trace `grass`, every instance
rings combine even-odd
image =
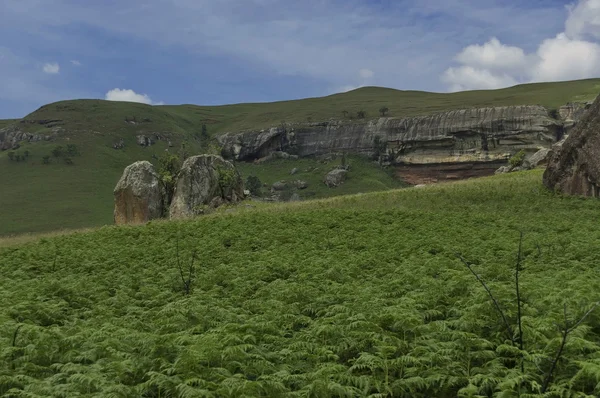
[[[305,122],[309,119],[316,121],[343,118],[343,110],[353,114],[363,109],[370,118],[378,117],[381,106],[387,106],[391,116],[402,117],[421,115],[449,110],[475,107],[540,104],[553,110],[570,101],[587,101],[596,97],[600,91],[600,78],[575,81],[526,84],[498,90],[482,90],[453,93],[435,93],[415,91],[406,91],[377,87],[366,87],[345,93],[316,98],[268,103],[249,103],[218,106],[175,105],[154,106],[132,103],[120,103],[97,100],[86,100],[64,101],[47,105],[25,117],[25,122],[62,119],[62,126],[69,130],[96,131],[126,133],[141,131],[188,133],[199,132],[201,124],[206,124],[211,134],[229,131],[267,128],[285,122]],[[44,125],[27,123],[22,127],[32,132],[45,131]],[[139,124],[125,123],[125,119],[131,120],[134,116]]]
[[[320,161],[313,158],[307,158],[295,160],[288,160],[278,159],[259,164],[239,162],[235,164],[245,180],[250,174],[257,177],[268,186],[263,189],[263,194],[268,195],[271,185],[278,181],[286,181],[291,186],[295,180],[306,181],[308,188],[300,190],[293,190],[303,199],[314,199],[342,195],[380,191],[403,187],[407,185],[396,179],[387,171],[381,168],[369,160],[358,156],[348,156],[347,164],[351,167],[346,180],[342,185],[335,188],[328,188],[323,181],[326,174],[342,162],[340,157],[325,161]],[[289,174],[293,168],[299,170],[293,175]]]
[[[136,134],[161,134],[174,144],[170,151],[178,151],[185,142],[190,153],[200,153],[203,149],[194,137],[201,131],[202,124],[207,125],[209,134],[267,127],[283,122],[304,122],[310,119],[316,121],[343,117],[344,110],[353,114],[362,109],[375,118],[381,105],[387,105],[392,116],[412,116],[451,109],[484,106],[539,104],[554,108],[570,101],[592,99],[600,90],[600,78],[577,81],[523,85],[505,89],[442,94],[369,87],[327,97],[270,103],[211,106],[182,105],[176,106],[151,106],[142,104],[93,100],[63,101],[47,105],[27,116],[16,126],[29,132],[49,134],[57,127],[64,128],[56,141],[24,144],[19,151],[28,150],[31,154],[26,162],[9,162],[7,151],[0,152],[0,208],[2,212],[0,236],[25,233],[98,226],[112,223],[113,189],[125,166],[137,160],[153,160],[152,156],[159,156],[168,148],[165,140],[149,148],[141,148],[136,143]],[[312,198],[393,188],[402,185],[367,162],[357,160],[346,184],[336,189],[328,189],[320,182],[327,166],[310,160],[296,162],[300,169],[319,167],[318,172],[301,172],[297,177],[309,181],[309,188],[299,193],[306,198]],[[272,162],[261,166],[239,164],[243,174],[255,174],[265,182],[271,183],[279,179],[291,179],[288,173],[297,164]],[[42,165],[42,157],[49,154],[54,145],[76,144],[82,155],[74,159],[75,165],[56,164]],[[112,145],[122,139],[126,142],[123,150],[112,150]],[[0,121],[0,128],[9,125],[16,121]]]
[[[0,247],[0,348],[0,396],[248,397],[375,397],[538,396],[559,347],[560,335],[554,324],[563,322],[563,306],[573,322],[600,299],[599,254],[596,248],[600,233],[596,218],[599,204],[596,200],[556,196],[542,188],[540,170],[426,187],[365,194],[270,206],[260,205],[178,222],[155,222],[133,227],[108,227]],[[545,396],[599,396],[600,311],[596,310],[572,333]],[[460,252],[486,281],[514,326],[516,319],[513,273],[520,231],[524,231],[522,280],[524,353],[511,346],[502,323],[484,290],[454,254]],[[184,293],[177,260],[188,267],[196,252],[190,295]]]

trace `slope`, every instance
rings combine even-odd
[[[179,105],[175,106],[151,106],[142,104],[93,100],[62,101],[44,106],[19,121],[0,121],[0,126],[43,135],[56,134],[56,140],[22,144],[16,154],[30,153],[27,158],[19,162],[9,161],[9,151],[0,152],[0,231],[0,235],[112,224],[112,190],[125,166],[137,160],[149,160],[153,162],[167,150],[178,153],[185,144],[185,152],[192,154],[207,150],[201,139],[202,124],[206,125],[210,136],[220,132],[272,126],[283,122],[302,122],[344,117],[345,110],[350,116],[363,109],[369,117],[376,117],[381,106],[387,106],[392,116],[409,116],[451,109],[486,106],[526,104],[542,104],[552,109],[570,101],[584,101],[593,98],[600,90],[600,78],[577,81],[523,85],[500,90],[489,90],[442,94],[369,87],[327,97],[269,103],[214,106]],[[315,182],[305,195],[310,198],[399,187],[386,172],[367,162],[361,162],[360,172],[369,180],[364,183],[356,178],[340,190],[327,190],[317,186],[322,176],[306,175]],[[287,172],[296,166],[292,163],[282,164],[275,162],[259,167],[241,165],[245,175],[260,174],[263,182],[270,184],[284,177],[282,170]],[[74,165],[65,165],[62,159],[50,156],[50,164],[43,164],[43,156],[49,156],[54,147],[75,144],[81,155],[72,158]],[[136,142],[139,134],[162,138],[149,148],[142,148]],[[306,169],[324,168],[321,163],[313,160],[311,164],[300,163]],[[123,139],[124,149],[116,150],[111,147]]]
[[[554,323],[563,324],[563,308],[572,325],[599,299],[598,201],[554,196],[543,189],[539,170],[429,187],[368,194],[220,213],[184,222],[154,222],[139,227],[108,227],[0,249],[0,347],[0,396],[240,397],[351,396],[437,397],[476,396],[536,396],[548,378],[547,396],[599,396],[600,311],[594,310],[572,334],[555,369],[551,365],[562,341]],[[481,286],[454,254],[461,253],[492,291],[515,331],[514,271],[520,231],[524,231],[521,280],[524,352],[512,345],[501,318]],[[183,282],[190,280],[188,295]]]

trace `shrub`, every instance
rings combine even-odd
[[[366,118],[366,112],[363,110],[361,110],[357,112],[357,118],[362,119]]]
[[[522,149],[514,155],[509,159],[509,164],[511,168],[513,168],[518,167],[522,165],[525,159],[525,151]]]
[[[385,106],[384,106],[380,108],[379,111],[382,117],[386,115],[389,110],[389,108]]]
[[[170,203],[175,186],[175,178],[181,167],[181,161],[179,156],[169,153],[165,153],[159,158],[158,165],[158,172],[159,176],[165,187],[167,194],[167,203]]]
[[[60,146],[56,146],[51,152],[54,157],[61,157],[64,153],[64,147]]]
[[[71,157],[64,157],[64,160],[65,164],[69,165],[73,165],[74,163]]]
[[[249,176],[248,176],[245,183],[246,187],[246,189],[250,191],[250,193],[254,196],[261,196],[262,194],[261,187],[262,189],[262,183],[258,177],[251,175]]]
[[[48,155],[46,155],[42,157],[42,160],[43,164],[49,164],[50,162],[50,156]]]
[[[79,154],[79,152],[77,146],[74,144],[67,144],[66,149],[66,151],[67,155],[71,156],[75,156]]]

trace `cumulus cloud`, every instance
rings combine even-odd
[[[105,96],[105,99],[111,101],[117,101],[134,102],[146,104],[151,105],[162,105],[162,102],[156,102],[152,101],[148,95],[144,94],[137,94],[134,90],[128,89],[124,89],[116,88],[108,91]]]
[[[528,57],[522,49],[518,47],[503,45],[497,38],[492,37],[488,42],[482,45],[471,45],[466,47],[456,56],[456,60],[462,64],[469,65],[476,67],[492,70],[518,70],[528,65]]]
[[[476,44],[465,47],[454,59],[461,65],[449,68],[441,75],[441,80],[448,85],[450,91],[497,88],[505,87],[521,83],[580,79],[600,76],[600,44],[594,39],[600,39],[600,0],[580,0],[578,4],[569,8],[569,15],[565,23],[565,31],[542,41],[535,52],[528,54],[521,48],[504,44],[494,37],[484,44]]]
[[[596,43],[587,41],[569,39],[566,34],[562,33],[552,39],[544,40],[537,51],[538,61],[533,70],[533,81],[545,81],[579,79],[600,76],[600,45]]]
[[[76,60],[71,60],[71,62],[70,60],[71,64],[77,67],[82,66],[82,63],[80,61]]]
[[[569,16],[565,24],[565,33],[569,38],[578,39],[589,37],[600,39],[600,0],[582,0],[577,5],[569,7]]]
[[[461,91],[471,89],[495,89],[510,86],[517,84],[517,80],[506,74],[496,74],[486,69],[480,69],[470,66],[463,66],[455,68],[450,68],[445,71],[441,80],[449,85],[451,91]]]
[[[58,74],[60,70],[60,67],[58,63],[47,63],[43,65],[43,72],[49,74]]]

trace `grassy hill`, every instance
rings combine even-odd
[[[569,335],[561,350],[561,324],[575,325],[600,298],[598,201],[556,196],[542,188],[540,170],[426,187],[253,208],[242,207],[183,222],[154,222],[138,227],[104,227],[93,231],[50,237],[24,244],[0,241],[0,376],[0,396],[115,397],[429,397],[600,396],[600,309],[596,308]],[[518,349],[517,305],[514,288],[520,230],[524,232],[521,256],[520,286],[524,350]],[[459,253],[490,289],[506,317],[511,334],[483,288],[455,254]],[[184,283],[191,281],[188,295]]]
[[[283,122],[304,122],[310,119],[315,121],[343,117],[343,110],[353,114],[360,110],[366,110],[368,117],[375,117],[382,105],[388,106],[391,116],[410,116],[466,107],[525,104],[542,104],[553,109],[569,101],[583,101],[591,99],[600,92],[600,79],[523,85],[500,90],[490,90],[443,94],[369,87],[327,97],[270,103],[211,106],[180,105],[176,106],[151,106],[142,104],[93,100],[62,101],[44,106],[19,121],[0,121],[0,128],[15,125],[27,132],[48,134],[57,129],[61,129],[55,142],[24,143],[17,153],[29,152],[29,158],[20,162],[9,161],[8,151],[0,152],[0,226],[0,235],[112,224],[112,191],[125,166],[137,160],[149,160],[153,162],[168,148],[167,141],[172,143],[171,152],[180,150],[183,142],[191,155],[205,150],[196,139],[204,123],[211,135],[221,132],[269,127]],[[356,160],[355,176],[341,189],[329,190],[319,185],[326,166],[316,161],[301,161],[297,164],[273,162],[260,167],[241,165],[244,175],[256,174],[268,184],[287,177],[289,171],[296,166],[304,170],[319,168],[319,172],[310,172],[298,177],[310,180],[310,188],[300,193],[306,198],[310,198],[394,188],[401,184],[391,179],[386,172],[367,162]],[[81,155],[73,158],[74,165],[65,165],[62,159],[51,158],[50,164],[43,164],[43,157],[50,154],[55,145],[77,145]],[[136,134],[153,136],[158,133],[165,138],[149,148],[143,148],[136,144]],[[126,146],[121,150],[112,150],[112,145],[122,139]]]

